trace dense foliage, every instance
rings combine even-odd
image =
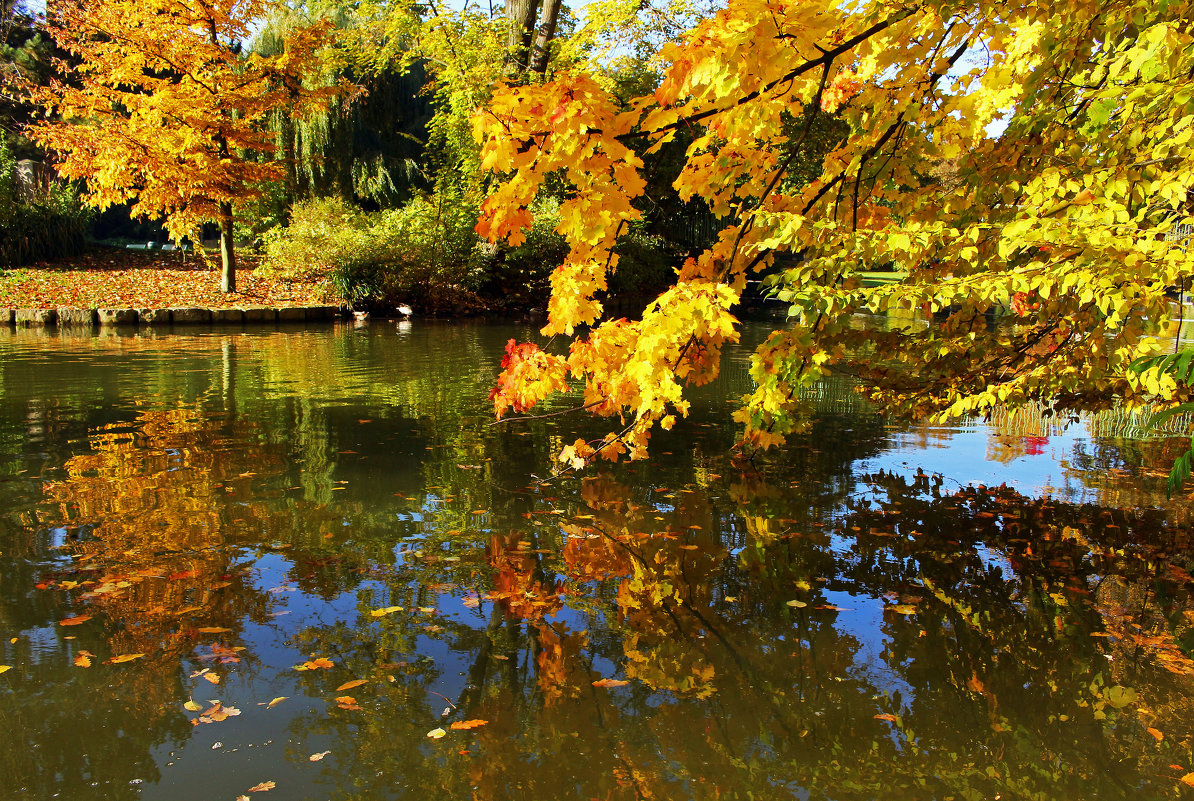
[[[1194,43],[1190,3],[1069,2],[1060,6],[875,2],[845,8],[829,3],[736,2],[661,49],[665,75],[657,90],[621,104],[591,70],[576,69],[541,85],[507,87],[476,117],[485,166],[503,181],[485,205],[481,230],[496,241],[518,242],[534,218],[529,209],[538,193],[565,183],[568,195],[559,212],[571,254],[555,273],[547,334],[573,337],[567,354],[547,353],[530,343],[512,348],[496,397],[497,411],[525,409],[579,380],[587,408],[622,421],[606,438],[566,447],[564,461],[643,454],[650,430],[688,412],[683,388],[715,377],[722,345],[738,338],[734,311],[750,278],[763,277],[792,320],[756,350],[753,372],[757,387],[739,412],[749,447],[776,445],[797,423],[791,412],[800,389],[831,370],[855,376],[870,397],[891,412],[929,419],[960,416],[1041,399],[1057,410],[1181,393],[1170,376],[1128,371],[1134,360],[1153,349],[1170,318],[1169,292],[1194,274],[1194,259],[1169,233],[1190,220],[1194,126]],[[619,266],[615,246],[637,218],[652,155],[683,131],[693,137],[675,185],[681,196],[706,202],[722,222],[718,241],[684,266],[671,287],[645,307],[640,320],[603,320],[603,294]],[[793,176],[793,153],[824,113],[836,113],[848,126],[808,183]],[[857,313],[904,314],[921,311],[942,317],[938,325],[906,324],[864,331]],[[895,268],[902,279],[868,288],[862,274],[881,266]]]

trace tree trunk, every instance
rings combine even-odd
[[[555,35],[556,30],[558,13],[561,5],[561,0],[543,0],[544,5],[542,21],[536,37],[529,70],[540,75],[545,75],[549,59],[549,46]]]
[[[520,76],[526,71],[528,65],[531,45],[535,30],[536,21],[540,0],[505,0],[505,9],[510,25],[506,71],[507,76],[513,78]]]
[[[233,208],[231,202],[222,202],[219,207],[220,213],[220,240],[221,262],[221,291],[227,293],[235,292],[235,256],[233,239],[234,235],[233,218]]]

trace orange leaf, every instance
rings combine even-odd
[[[1164,735],[1161,731],[1152,727],[1150,727],[1145,730],[1159,742],[1163,739]]]
[[[248,792],[259,792],[271,790],[276,787],[276,783],[272,781],[265,781],[267,782],[262,782],[248,789]]]
[[[229,628],[223,627],[202,627],[195,630],[200,633],[226,633],[233,631]]]
[[[299,665],[295,666],[295,669],[300,671],[320,669],[329,669],[334,667],[334,663],[328,659],[320,657],[312,660],[309,660]]]
[[[127,654],[115,656],[107,660],[105,664],[119,664],[136,660],[144,657],[145,653],[137,653],[135,654]]]
[[[450,728],[454,730],[465,730],[474,728],[485,725],[489,722],[485,720],[475,719],[473,720],[457,721],[450,724]]]
[[[78,654],[74,660],[74,665],[80,667],[90,667],[92,663],[90,657],[83,654]]]
[[[358,679],[346,682],[341,685],[334,690],[336,692],[342,692],[368,683],[368,679]]]
[[[63,626],[70,626],[79,625],[91,619],[91,615],[79,615],[60,620],[59,624]]]
[[[204,679],[213,684],[219,684],[221,680],[220,675],[210,672],[203,675]]]
[[[592,682],[592,686],[596,687],[607,688],[618,687],[627,685],[630,681],[606,678],[605,678]]]
[[[881,713],[873,716],[874,719],[886,721],[891,722],[898,722],[898,718],[894,715],[889,713]]]

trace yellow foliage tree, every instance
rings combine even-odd
[[[495,397],[498,409],[524,410],[571,381],[583,383],[587,408],[623,421],[607,438],[568,446],[560,459],[578,466],[594,456],[642,455],[653,424],[668,426],[687,411],[683,388],[716,376],[720,347],[738,338],[734,310],[750,277],[760,275],[789,310],[789,324],[779,327],[752,357],[756,388],[737,413],[750,447],[774,445],[797,425],[792,411],[800,389],[831,370],[856,376],[863,391],[890,412],[941,420],[1039,400],[1054,411],[1177,393],[1175,382],[1154,370],[1138,375],[1126,367],[1153,349],[1173,310],[1165,292],[1188,284],[1194,261],[1175,232],[1190,224],[1194,168],[1194,10],[1189,2],[1147,3],[1140,0],[1069,0],[1056,4],[871,0],[858,4],[741,0],[696,25],[660,52],[664,78],[654,93],[620,107],[589,69],[559,75],[543,85],[505,88],[475,117],[485,168],[502,178],[477,229],[492,239],[518,240],[531,221],[528,206],[549,177],[569,187],[559,226],[572,251],[555,273],[546,334],[572,337],[567,354],[546,354],[529,345],[512,346]],[[603,320],[602,297],[618,259],[612,248],[639,213],[646,156],[682,129],[694,136],[676,186],[683,198],[703,201],[724,223],[715,245],[679,269],[674,284],[646,306],[639,320]],[[798,182],[788,173],[816,116],[832,112],[851,129],[825,156],[819,178]],[[893,281],[870,287],[865,272],[891,266]],[[887,325],[859,326],[859,315],[890,315]]]
[[[196,231],[203,222],[218,221],[221,233],[221,290],[234,292],[233,205],[255,194],[260,183],[285,177],[282,165],[261,159],[272,151],[271,135],[262,123],[272,110],[289,106],[298,116],[321,108],[340,88],[332,86],[310,86],[307,78],[319,72],[319,51],[327,30],[322,24],[291,30],[280,52],[271,56],[240,52],[254,25],[273,7],[267,0],[240,0],[228,4],[204,0],[67,0],[50,4],[47,22],[57,42],[78,60],[68,80],[33,92],[47,108],[49,120],[31,127],[34,138],[57,156],[60,174],[86,182],[89,202],[101,208],[135,199],[131,212],[154,219],[164,217],[168,233],[177,240]]]

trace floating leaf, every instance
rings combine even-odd
[[[1159,730],[1152,727],[1146,729],[1147,733],[1154,737],[1156,741],[1160,742],[1164,738],[1164,734]]]
[[[299,665],[295,666],[294,670],[306,671],[304,670],[327,669],[334,667],[334,663],[328,659],[321,657],[311,660],[309,660]]]
[[[798,600],[790,600],[785,603],[789,606],[796,608],[802,608],[807,607],[808,603]]]
[[[196,702],[192,699],[187,699],[189,700],[183,704],[184,708],[189,711],[197,712],[202,710],[202,706]]]
[[[1187,785],[1194,787],[1194,772],[1193,772],[1184,775],[1178,780]]]
[[[232,631],[232,629],[224,627],[201,627],[195,630],[200,633],[210,634],[227,633]]]
[[[448,733],[442,728],[437,728],[428,732],[426,736],[433,739],[438,739],[443,737]]]
[[[63,626],[70,626],[79,625],[91,619],[93,617],[89,615],[79,615],[71,617],[59,621],[59,624]]]
[[[374,617],[382,617],[389,614],[403,610],[403,607],[399,606],[391,606],[383,608],[375,609],[370,611],[370,615]]]
[[[105,664],[120,664],[136,660],[144,657],[145,653],[137,653],[135,654],[127,654],[115,656],[107,660]]]
[[[6,665],[0,665],[0,674],[12,669],[12,666]]]
[[[592,682],[592,686],[596,687],[607,688],[618,687],[627,685],[630,681],[608,678],[604,678]]]
[[[221,678],[218,674],[210,672],[203,675],[203,678],[207,681],[213,684],[220,684]]]
[[[457,721],[450,724],[450,728],[454,730],[466,730],[485,725],[489,722],[485,720],[475,719],[473,720]]]
[[[906,615],[910,615],[915,614],[917,610],[915,605],[911,604],[895,604],[886,608],[899,614]]]
[[[92,662],[91,655],[86,653],[81,652],[74,658],[73,662],[74,666],[86,668],[91,666]]]
[[[334,699],[339,708],[347,710],[361,710],[361,708],[352,696],[339,696]]]
[[[272,781],[266,781],[253,786],[254,787],[249,788],[248,792],[261,792],[271,790],[276,787],[276,783]]]
[[[346,682],[341,685],[334,690],[336,692],[340,692],[364,685],[364,684],[368,683],[368,679],[358,679]]]
[[[276,697],[266,704],[267,708],[271,708],[288,698],[284,696]]]
[[[874,719],[886,721],[891,722],[898,722],[898,716],[888,713],[881,713],[873,716]]]
[[[311,754],[308,758],[309,761],[314,762],[320,761],[330,754],[330,751],[318,752],[320,753]]]

